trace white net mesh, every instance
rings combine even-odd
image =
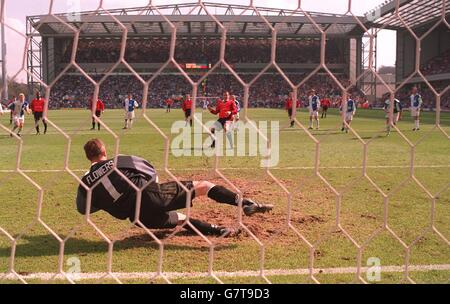
[[[355,79],[347,83],[333,73],[326,55],[326,42],[332,23],[327,28],[317,23],[314,14],[305,11],[300,0],[297,9],[283,15],[287,19],[301,15],[308,20],[303,26],[321,37],[320,52],[316,68],[306,75],[296,78],[286,72],[277,62],[277,41],[278,25],[270,23],[264,9],[257,8],[252,1],[241,8],[236,15],[230,16],[231,21],[224,25],[211,10],[210,4],[200,1],[195,5],[190,5],[180,14],[205,16],[204,20],[215,24],[215,31],[222,34],[218,60],[206,74],[191,76],[176,59],[177,29],[180,25],[168,19],[167,10],[163,12],[150,1],[149,5],[133,15],[136,19],[149,13],[160,16],[167,29],[171,32],[169,55],[166,62],[149,76],[138,73],[126,59],[128,33],[134,29],[123,23],[104,6],[104,1],[98,1],[98,8],[89,15],[94,16],[100,15],[121,34],[120,47],[114,58],[118,60],[95,77],[85,71],[77,61],[80,37],[90,24],[73,23],[53,12],[53,1],[49,1],[48,17],[56,18],[62,27],[74,37],[69,63],[58,74],[51,83],[45,83],[26,67],[25,61],[34,36],[25,34],[8,23],[6,13],[9,0],[2,0],[1,23],[9,30],[23,38],[26,42],[22,69],[13,76],[12,81],[24,72],[45,89],[45,99],[49,100],[61,79],[74,72],[81,75],[92,89],[93,100],[98,100],[102,87],[120,66],[128,71],[142,89],[142,118],[147,128],[153,132],[151,136],[160,136],[163,150],[162,174],[177,182],[189,192],[181,182],[177,170],[170,167],[170,135],[159,126],[149,108],[149,94],[158,89],[152,86],[170,65],[178,70],[178,74],[190,86],[194,104],[204,99],[198,91],[203,81],[220,68],[226,71],[243,90],[243,114],[241,119],[256,130],[271,151],[271,141],[251,118],[248,110],[252,87],[270,70],[274,70],[294,93],[293,118],[297,126],[303,131],[314,161],[310,166],[314,177],[336,201],[334,230],[313,239],[305,233],[292,221],[295,194],[269,165],[264,169],[268,182],[279,188],[279,195],[286,195],[285,223],[280,223],[280,229],[284,229],[297,236],[299,241],[306,249],[308,268],[303,270],[281,269],[275,270],[268,267],[265,258],[268,241],[262,240],[244,221],[240,211],[235,223],[244,230],[257,247],[257,271],[225,272],[214,272],[215,257],[221,252],[217,248],[218,241],[205,236],[188,221],[185,225],[189,225],[207,247],[207,272],[198,276],[205,275],[220,283],[227,277],[259,276],[266,282],[271,283],[269,276],[286,275],[305,275],[312,281],[318,283],[316,261],[320,253],[319,247],[338,230],[355,251],[355,267],[328,269],[327,274],[356,274],[357,281],[366,282],[364,261],[365,251],[380,234],[387,234],[397,242],[404,256],[404,265],[387,267],[386,271],[403,272],[405,281],[413,282],[410,271],[424,270],[422,266],[410,265],[411,250],[431,231],[444,246],[448,257],[449,241],[436,225],[436,200],[447,191],[449,184],[437,192],[429,190],[415,175],[414,155],[419,142],[414,142],[392,122],[395,107],[390,107],[389,120],[392,127],[406,144],[410,160],[405,167],[410,171],[407,180],[388,192],[369,174],[369,149],[371,142],[350,125],[342,121],[356,139],[363,154],[358,170],[362,170],[361,178],[373,188],[383,201],[382,224],[364,240],[354,237],[343,224],[341,215],[342,205],[347,193],[332,183],[323,171],[320,164],[322,143],[328,139],[316,135],[297,119],[297,97],[300,90],[305,90],[305,85],[320,72],[341,91],[342,101],[350,96],[354,85],[369,74],[378,79],[391,95],[390,100],[406,86],[413,77],[420,77],[436,98],[436,118],[434,130],[442,133],[445,140],[450,139],[449,135],[441,125],[441,98],[447,93],[449,85],[438,93],[421,72],[420,42],[430,34],[434,27],[422,35],[417,35],[399,12],[400,1],[395,1],[396,7],[381,29],[371,30],[352,11],[352,0],[348,0],[348,11],[341,17],[354,19],[368,39],[368,68]],[[127,279],[126,274],[114,272],[115,239],[93,220],[89,212],[81,224],[66,223],[70,228],[64,237],[44,221],[46,191],[56,191],[57,182],[45,180],[33,173],[42,172],[48,168],[41,166],[32,170],[23,170],[23,161],[30,149],[25,150],[26,139],[20,138],[5,125],[0,123],[1,130],[13,136],[18,150],[8,152],[12,158],[17,160],[13,168],[3,168],[5,173],[21,176],[25,183],[37,191],[37,210],[30,223],[14,234],[4,227],[3,221],[9,223],[10,219],[0,218],[0,230],[9,249],[8,264],[2,280],[19,280],[24,283],[41,279],[65,279],[73,284],[78,278],[65,269],[68,257],[67,248],[74,236],[87,226],[95,232],[106,245],[106,272],[92,274],[77,274],[85,279],[102,280],[111,279],[119,283]],[[375,43],[378,32],[389,26],[392,20],[399,21],[410,33],[416,43],[416,56],[414,72],[393,90],[378,74],[374,60]],[[227,59],[227,43],[229,32],[235,31],[235,19],[241,16],[251,16],[260,20],[261,31],[270,33],[270,52],[267,64],[259,73],[249,77],[239,74]],[[391,199],[408,182],[421,189],[431,203],[429,226],[412,240],[406,241],[390,226],[390,215],[388,211]],[[15,263],[17,256],[16,248],[20,241],[33,231],[40,227],[58,243],[57,268],[54,273],[40,274],[17,272]],[[183,227],[179,228],[163,239],[149,229],[144,229],[146,234],[156,243],[157,253],[156,271],[151,273],[139,272],[133,276],[137,279],[156,280],[160,279],[169,283],[176,279],[196,277],[195,271],[188,268],[175,272],[165,272],[166,247],[170,246],[171,240]],[[43,114],[48,123],[60,136],[57,144],[64,155],[63,166],[54,169],[55,177],[69,176],[76,184],[83,184],[79,177],[80,172],[72,169],[71,158],[73,154],[72,142],[80,129],[67,131],[54,122],[48,104]],[[233,170],[228,170],[221,166],[222,157],[215,155],[210,175],[219,179],[232,190],[239,194],[242,205],[243,192],[233,180]],[[121,150],[122,136],[101,119],[93,117],[108,132],[109,141],[114,147],[111,151],[116,157]],[[442,7],[442,14],[437,24],[444,24],[449,27],[446,17],[448,2],[444,0],[432,4]],[[140,189],[128,181],[137,194],[135,218],[139,218],[140,200],[144,187]],[[195,114],[198,110],[194,105],[192,116],[205,132],[210,134],[209,130]],[[13,187],[8,182],[9,177],[5,176],[0,181],[0,188]],[[448,270],[447,265],[429,265],[429,269]],[[21,201],[20,191],[11,195],[10,200]],[[91,206],[90,196],[93,190],[84,185],[88,192],[88,212]],[[190,197],[187,198],[187,217],[191,217]],[[137,220],[125,230],[141,223]],[[20,210],[14,220],[20,221]],[[37,25],[31,33],[40,31]],[[92,105],[92,111],[96,110],[96,101]],[[113,170],[127,179],[119,170]],[[345,111],[347,103],[342,103]],[[188,161],[184,167],[189,168]]]

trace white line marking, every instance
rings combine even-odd
[[[23,172],[26,173],[61,173],[67,171],[60,169],[54,169],[32,170],[28,170],[24,169]],[[279,167],[269,168],[272,170],[311,170],[316,167],[303,166],[305,167],[300,166],[298,167]],[[374,169],[392,169],[396,168],[400,169],[405,168],[409,169],[411,167],[409,165],[401,166],[388,165],[386,166],[367,166],[367,168]],[[362,169],[362,166],[330,166],[328,167],[318,167],[322,170],[333,169]],[[212,168],[170,168],[171,171],[205,171],[212,170]],[[415,165],[414,168],[450,168],[450,165]],[[224,167],[219,170],[254,170],[259,168],[253,167],[241,167],[237,168],[229,167]],[[73,169],[70,171],[77,172],[82,172],[84,173],[88,171],[88,169]],[[13,173],[18,171],[12,170],[0,170],[0,173]],[[264,167],[259,169],[265,169]]]
[[[264,275],[269,276],[309,275],[309,269],[272,269],[264,271]],[[450,264],[443,264],[441,265],[410,265],[407,269],[411,272],[446,271],[450,271]],[[158,274],[155,272],[134,272],[128,273],[120,272],[118,273],[113,273],[117,278],[125,280],[140,279],[149,279],[154,277]],[[315,268],[313,271],[314,274],[356,274],[357,267],[342,267],[340,268]],[[190,273],[174,272],[165,272],[164,275],[169,279],[204,278],[210,275],[206,272],[194,272]],[[59,280],[66,280],[62,275],[53,273],[34,273],[21,276],[25,280],[41,280],[46,281],[54,279]],[[260,271],[250,271],[222,272],[218,271],[213,273],[219,277],[225,277],[229,278],[238,277],[256,277],[260,276]],[[66,274],[67,276],[75,281],[92,280],[98,280],[105,277],[106,273],[97,273]],[[405,271],[405,266],[381,266],[381,272],[394,273],[400,273]],[[13,274],[0,273],[0,277],[3,277],[3,280],[18,280]],[[361,267],[361,273],[365,273],[369,267]]]

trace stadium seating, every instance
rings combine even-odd
[[[450,73],[450,50],[447,50],[447,51],[431,59],[422,66],[421,70],[422,72],[425,76],[441,74]]]
[[[423,101],[423,109],[431,109],[435,108],[436,104],[436,97],[429,87],[424,84],[419,86],[419,91],[422,97]],[[402,103],[406,107],[410,106],[410,86],[406,86],[400,90],[400,91],[396,96]],[[430,83],[438,93],[442,92],[448,85],[448,79],[443,81],[436,81]],[[450,109],[450,91],[447,91],[441,98],[441,109]]]
[[[82,76],[69,75],[61,78],[52,89],[49,106],[53,109],[66,108],[86,108],[89,104],[89,100],[93,93],[94,89],[91,83]],[[281,76],[273,74],[263,74],[250,89],[249,103],[251,107],[272,108],[283,108],[286,96],[290,91],[290,87]],[[143,86],[134,76],[109,76],[102,84],[100,88],[100,99],[104,100],[106,108],[122,108],[122,101],[130,91],[137,100],[142,100]],[[192,88],[188,82],[180,75],[163,75],[158,77],[150,84],[148,98],[148,107],[155,108],[163,107],[165,101],[168,97],[179,96],[190,92]],[[320,96],[328,96],[335,102],[341,94],[339,87],[327,76],[317,75],[312,77],[300,88],[298,97],[302,104],[306,104],[309,91],[314,88]],[[212,74],[207,80],[206,95],[200,92],[199,96],[206,96],[213,97],[222,95],[223,90],[227,90],[242,99],[244,95],[242,85],[230,74]],[[296,83],[300,82],[304,75],[291,75],[291,79]],[[255,74],[242,75],[245,81],[249,81],[254,78]],[[346,83],[346,79],[342,77],[337,77],[342,83]],[[94,77],[94,81],[100,80],[100,76]],[[175,107],[180,106],[175,103]]]

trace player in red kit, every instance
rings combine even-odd
[[[331,106],[331,102],[329,98],[327,97],[321,101],[322,111],[322,115],[321,117],[322,119],[327,117],[327,112],[328,110]]]
[[[48,133],[47,132],[47,123],[43,115],[44,110],[45,106],[45,99],[41,97],[39,90],[37,93],[36,91],[36,98],[32,100],[30,107],[31,110],[33,114],[35,123],[36,133],[38,135],[40,134],[39,121],[42,120],[44,127],[44,134]]]
[[[166,105],[166,113],[170,113],[171,111],[171,109],[173,102],[172,98],[169,98],[165,101]]]
[[[10,110],[11,110],[11,108],[14,103],[17,99],[16,95],[15,97],[14,95],[11,100],[8,103],[6,108]],[[10,111],[10,121],[9,125],[12,125],[13,121],[13,111]]]
[[[290,126],[293,127],[294,127],[295,122],[293,118],[293,104],[294,96],[292,91],[290,94],[289,92],[289,96],[286,100],[286,102],[285,107],[288,113],[290,121]],[[300,104],[298,100],[297,99],[296,108],[298,109],[300,108]]]
[[[95,116],[99,119],[104,112],[105,108],[105,106],[102,100],[98,99],[97,102],[95,112]],[[92,117],[92,126],[91,130],[95,130],[95,127],[96,121],[95,117]],[[97,122],[98,130],[100,130],[101,126],[99,122]],[[91,104],[91,112],[92,110],[92,105],[93,99],[92,97]]]
[[[230,97],[230,93],[226,91],[223,95],[223,100],[217,100],[216,109],[212,108],[209,104],[208,109],[211,113],[215,115],[219,114],[219,118],[211,129],[211,133],[215,135],[215,131],[223,129],[225,131],[231,147],[232,149],[232,141],[230,129],[231,124],[233,121],[235,116],[238,112],[236,104]],[[211,148],[215,148],[215,141],[214,138],[212,143]]]
[[[193,102],[190,95],[188,93],[182,103],[182,109],[185,113],[186,127],[189,121],[189,125],[192,126],[192,119],[191,114]]]

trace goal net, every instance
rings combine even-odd
[[[381,274],[397,282],[448,281],[450,269],[448,231],[449,192],[448,165],[449,129],[444,110],[448,105],[449,80],[429,73],[436,65],[429,54],[423,57],[421,43],[441,27],[449,30],[448,1],[391,1],[362,16],[360,4],[351,0],[332,3],[340,8],[337,14],[311,12],[301,0],[292,8],[270,10],[251,0],[242,5],[229,5],[199,1],[194,4],[165,5],[152,3],[135,9],[107,8],[108,1],[97,1],[92,10],[82,13],[81,1],[68,1],[64,14],[60,14],[60,1],[49,0],[38,17],[16,17],[15,1],[1,0],[3,75],[7,80],[2,88],[0,200],[5,213],[0,216],[0,282],[19,281],[23,283],[46,281],[91,282],[267,282],[378,282]],[[88,192],[87,211],[92,208],[91,191],[79,178],[87,171],[83,166],[82,144],[91,137],[100,137],[107,142],[109,155],[134,154],[151,157],[160,174],[160,180],[175,181],[188,193],[185,224],[173,231],[144,230],[139,220],[125,224],[97,214],[82,216],[76,214],[74,195],[80,183]],[[185,117],[165,118],[166,99],[172,98],[174,114],[189,93],[194,106],[190,115],[202,141],[215,136],[206,122],[206,107],[215,104],[222,90],[230,90],[241,104],[240,127],[257,138],[253,145],[263,147],[264,153],[248,160],[235,161],[229,154],[203,154],[201,145],[188,150],[189,156],[173,157],[171,122]],[[209,179],[238,193],[241,208],[243,196],[250,195],[277,202],[273,220],[270,213],[249,222],[241,212],[222,214],[223,208],[196,211],[189,203],[194,193],[180,182],[186,178]],[[392,106],[398,96],[409,98],[408,89],[418,83],[424,99],[431,100],[425,136],[411,137],[409,125],[399,126],[393,106],[355,118],[355,123],[348,119],[349,99],[358,99],[358,110],[367,102],[374,108],[383,108],[387,99]],[[11,129],[16,119],[9,111],[13,95],[27,93],[26,100],[33,100],[38,89],[46,101],[43,116],[48,126],[48,134],[35,137],[33,117],[25,115],[26,125],[21,137]],[[396,49],[398,70],[411,70],[392,83],[379,73],[380,36],[384,30],[396,30],[407,51]],[[330,109],[334,106],[335,124],[322,120],[326,130],[316,132],[314,119],[309,129],[309,92],[314,88],[330,99]],[[241,228],[243,236],[231,240],[204,235],[188,220],[195,215]],[[130,133],[121,132],[123,103],[131,92],[139,104],[137,119]],[[390,141],[380,147],[378,138],[387,126],[392,133]],[[138,219],[143,190],[128,180],[137,195],[136,207]],[[295,130],[264,124],[263,120],[292,123]],[[287,118],[284,101],[292,91],[292,116]],[[105,116],[95,116],[99,99],[106,101]],[[417,13],[427,27],[425,31],[418,30],[412,16]],[[374,85],[385,92],[378,104]],[[371,113],[379,113],[380,123],[373,125]],[[91,123],[103,133],[86,132]],[[415,214],[426,223],[415,228]],[[64,108],[84,108],[89,110],[57,111]],[[427,161],[416,161],[419,153],[426,155]],[[209,55],[208,60],[201,60],[196,52]],[[196,233],[187,235],[183,231],[188,226]],[[337,37],[345,33],[348,46]],[[290,42],[301,38],[297,46]],[[413,198],[419,205],[407,203]]]

